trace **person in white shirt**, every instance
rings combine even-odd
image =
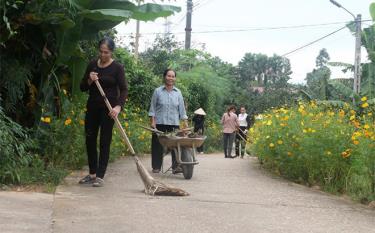
[[[243,158],[244,157],[246,144],[247,136],[248,129],[251,127],[252,123],[251,116],[246,113],[246,110],[244,106],[241,106],[240,110],[240,114],[238,115],[239,127],[240,130],[239,131],[237,134],[235,144],[236,144],[235,149],[236,153],[236,157],[240,156],[241,153],[241,158]]]

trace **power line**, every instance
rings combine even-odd
[[[347,28],[347,26],[343,26],[345,27],[342,27],[328,34],[313,41],[309,43],[299,47],[293,50],[282,55],[280,56],[284,57],[295,52],[300,50],[313,44],[330,36],[346,28]]]
[[[247,26],[243,26],[241,27],[235,26],[211,25],[207,25],[197,24],[196,27],[221,28],[234,29],[242,29],[240,30],[249,29],[253,29],[256,27]],[[354,23],[354,21],[342,21],[338,22],[334,22],[326,23],[315,24],[297,25],[297,27],[304,26],[312,26],[310,27],[317,26],[326,26],[338,24],[350,23],[350,22]],[[371,21],[373,20],[362,20],[362,22],[366,22]],[[274,27],[262,27],[265,28],[276,28]],[[296,27],[294,26],[288,26],[291,27]],[[367,23],[365,23],[368,25],[371,25]]]
[[[191,32],[195,34],[215,33],[219,33],[236,32],[258,31],[274,30],[289,29],[306,28],[311,27],[315,27],[331,25],[341,24],[345,23],[346,24],[351,22],[353,21],[348,21],[344,22],[339,22],[327,23],[315,24],[295,25],[289,26],[269,27],[247,28],[245,29],[235,29],[217,30],[197,31]],[[152,32],[148,33],[142,33],[145,34],[156,35],[162,33],[156,32]],[[186,32],[184,32],[175,32],[172,34],[182,34]],[[362,20],[362,22],[373,21],[371,20]],[[344,28],[347,26],[345,24]]]
[[[195,2],[192,9],[194,10],[192,11],[195,11],[201,7],[204,5],[202,4],[206,4],[211,0],[206,0],[206,2],[203,1],[205,0],[199,0],[201,1],[197,0],[199,1]],[[173,23],[175,26],[174,25],[173,29],[181,24],[186,18],[186,14],[184,14],[184,15],[180,17],[177,21],[177,23]]]
[[[196,33],[212,33],[231,32],[237,32],[256,31],[275,30],[286,29],[305,28],[310,27],[314,27],[323,26],[341,24],[346,23],[350,23],[353,21],[347,21],[345,22],[341,22],[327,23],[317,24],[297,25],[290,26],[270,27],[263,27],[255,28],[239,29],[235,29],[217,30],[199,31],[193,32]]]
[[[202,2],[201,0],[197,6],[196,4],[196,8],[194,8],[195,11],[199,9],[211,1],[209,0],[205,0],[207,1],[202,0]]]

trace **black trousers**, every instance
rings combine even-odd
[[[92,174],[96,174],[96,176],[100,178],[104,178],[104,177],[108,163],[110,150],[110,146],[112,138],[112,133],[114,122],[114,120],[108,116],[109,111],[105,108],[93,108],[86,111],[85,123],[86,145],[87,153],[88,157],[89,173]],[[99,162],[98,159],[97,142],[98,132],[100,128],[100,135],[99,158]]]
[[[155,169],[161,169],[163,158],[163,147],[159,142],[157,134],[153,134],[152,137],[151,149],[152,157],[152,168]],[[156,127],[159,130],[163,132],[171,132],[175,130],[175,129],[179,129],[179,126],[171,125],[167,125],[157,124]],[[172,151],[172,168],[175,168],[177,164],[176,163],[176,159],[174,151]]]
[[[205,128],[196,128],[195,126],[194,131],[195,133],[199,133],[199,134],[203,135],[204,129]],[[203,143],[201,146],[196,148],[197,152],[203,152]]]
[[[224,133],[223,136],[223,142],[224,152],[225,158],[230,157],[232,157],[231,152],[232,154],[232,150],[233,142],[235,138],[235,133]]]
[[[240,154],[239,147],[241,144],[241,156],[243,156],[245,152],[246,141],[243,140],[247,140],[247,135],[243,133],[246,129],[246,127],[241,126],[240,129],[241,129],[236,136],[235,144],[235,148],[236,156],[239,156]]]

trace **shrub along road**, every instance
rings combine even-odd
[[[89,186],[80,186],[75,183],[84,172],[77,172],[66,178],[65,184],[59,186],[54,197],[52,217],[45,213],[51,222],[45,221],[44,230],[35,232],[141,232],[149,233],[154,232],[198,232],[303,232],[375,232],[375,211],[340,197],[335,196],[292,183],[271,175],[259,168],[259,164],[255,158],[238,159],[223,159],[224,155],[214,154],[199,156],[200,163],[196,168],[192,180],[184,180],[182,175],[160,174],[153,176],[163,182],[182,188],[191,194],[187,197],[157,197],[147,196],[141,192],[143,186],[131,158],[120,159],[115,163],[110,164],[106,179],[105,188],[93,188]],[[0,199],[0,229],[7,225],[8,232],[22,232],[22,229],[15,227],[13,231],[4,221],[7,211],[6,195]],[[16,218],[19,223],[26,224],[16,213],[7,219]],[[142,159],[145,166],[149,167],[150,161],[148,156]],[[33,206],[24,211],[33,212]],[[171,160],[167,157],[166,162]],[[22,206],[13,206],[18,208]]]

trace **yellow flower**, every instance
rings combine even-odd
[[[371,127],[367,124],[366,124],[362,127],[365,129],[369,129]]]
[[[361,106],[362,108],[366,108],[370,105],[366,102],[362,104]]]
[[[268,120],[266,124],[267,125],[269,126],[272,125],[272,121],[270,120]]]
[[[353,144],[358,145],[360,142],[358,140],[354,140],[353,143]]]
[[[51,123],[51,118],[49,117],[41,117],[41,121],[45,123]]]
[[[341,154],[342,157],[345,158],[349,157],[351,153],[351,149],[348,149],[343,152]]]
[[[345,111],[341,110],[339,111],[339,115],[341,118],[345,116]]]
[[[278,144],[280,145],[284,143],[283,142],[282,140],[278,140],[277,143]]]
[[[128,128],[129,127],[129,123],[127,122],[125,122],[125,127]]]
[[[69,118],[67,118],[64,123],[65,126],[67,126],[71,124],[72,122],[73,121]]]
[[[341,155],[343,158],[346,158],[350,155],[346,152],[342,152]]]
[[[353,110],[350,110],[350,112],[353,116],[354,115],[357,113]]]
[[[361,100],[362,102],[367,101],[367,97],[365,96],[361,98]]]
[[[350,117],[350,121],[353,121],[355,119],[355,115],[351,115]]]
[[[290,158],[291,157],[293,156],[293,153],[288,151],[287,154]]]
[[[285,121],[287,121],[289,118],[289,116],[285,116],[280,120]]]
[[[85,121],[81,119],[80,121],[79,119],[79,123],[80,125],[84,125],[85,123]]]
[[[273,148],[275,145],[272,143],[270,143],[269,146],[271,148]]]

